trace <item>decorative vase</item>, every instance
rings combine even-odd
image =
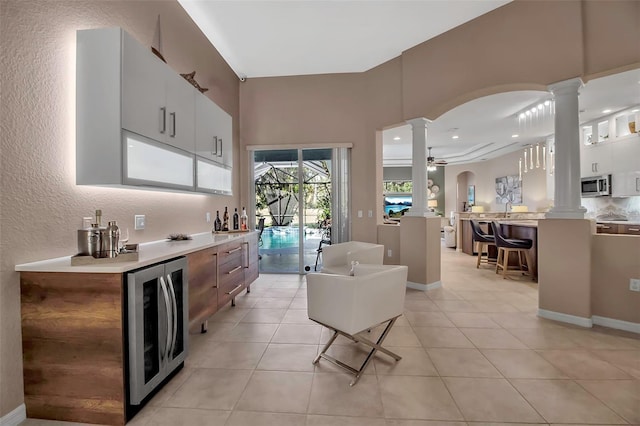
[[[635,121],[632,121],[628,122],[628,125],[630,133],[632,134],[636,133],[636,125]]]

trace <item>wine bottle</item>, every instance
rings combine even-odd
[[[219,210],[217,210],[216,213],[216,218],[214,222],[214,231],[216,231],[218,232],[222,230],[222,223],[219,216]]]
[[[225,231],[229,231],[229,216],[227,207],[225,205],[225,210],[223,214],[223,226],[222,230]]]
[[[233,216],[233,230],[239,230],[239,217],[237,208],[236,206]]]
[[[241,230],[246,230],[249,228],[247,227],[248,221],[248,217],[244,205],[242,209],[242,214],[240,218],[240,224]]]

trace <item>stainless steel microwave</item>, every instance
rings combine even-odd
[[[591,197],[604,196],[611,195],[611,175],[600,175],[602,176],[585,177],[581,179],[581,197]]]

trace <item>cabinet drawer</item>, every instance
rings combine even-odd
[[[242,252],[243,248],[242,244],[242,240],[239,241],[225,244],[218,247],[218,257],[219,267],[228,263],[233,263],[241,266],[243,253]],[[233,268],[234,266],[230,267]]]
[[[595,226],[597,226],[597,233],[602,234],[617,234],[619,233],[617,224],[607,224],[599,223]]]
[[[619,232],[617,233],[623,234],[640,235],[640,225],[619,225]]]
[[[230,275],[224,279],[222,279],[218,289],[218,306],[219,308],[223,306],[228,303],[231,299],[239,294],[246,287],[244,283],[244,275],[241,268],[240,270]]]

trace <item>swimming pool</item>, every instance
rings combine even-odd
[[[265,228],[262,234],[262,240],[263,244],[260,248],[265,250],[272,249],[283,249],[287,248],[298,247],[299,243],[299,227],[281,226],[274,226],[272,227]],[[304,245],[311,244],[319,245],[320,235],[319,231],[311,229],[306,229],[304,236]]]

